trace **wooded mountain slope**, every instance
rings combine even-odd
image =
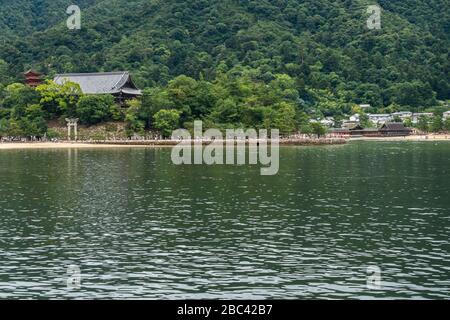
[[[270,81],[277,74],[287,74],[295,79],[303,101],[310,101],[307,88],[324,90],[341,101],[352,103],[369,103],[381,109],[393,103],[416,109],[434,105],[437,99],[450,99],[450,38],[449,33],[450,9],[449,0],[378,0],[382,9],[382,30],[369,30],[365,24],[369,16],[365,10],[374,1],[352,0],[223,0],[219,1],[205,0],[91,0],[77,1],[82,8],[82,30],[68,30],[65,23],[67,17],[65,10],[72,1],[58,0],[17,0],[13,2],[0,0],[1,6],[0,26],[4,31],[0,40],[3,44],[0,53],[0,74],[2,82],[17,80],[21,72],[32,67],[50,76],[56,73],[128,70],[132,72],[137,83],[142,87],[163,86],[176,76],[183,74],[193,78],[214,81],[219,73],[231,73],[242,67],[255,69],[255,81]]]

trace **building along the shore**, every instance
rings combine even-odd
[[[417,124],[421,118],[425,117],[426,118],[433,118],[434,116],[434,114],[432,113],[414,113],[411,118],[411,120],[413,124]]]
[[[409,128],[405,127],[403,123],[386,123],[378,130],[382,137],[383,136],[406,136],[410,135],[412,131]]]
[[[405,127],[403,123],[385,123],[379,128],[364,128],[360,125],[357,125],[350,128],[339,128],[330,130],[330,136],[335,137],[345,138],[352,137],[368,137],[407,136],[411,134],[411,129]]]
[[[392,114],[393,118],[397,117],[403,121],[405,121],[412,118],[413,113],[409,111],[403,111],[399,112],[396,112]]]
[[[141,92],[134,83],[129,72],[115,72],[93,73],[81,73],[61,74],[55,75],[54,82],[60,85],[68,81],[76,83],[80,86],[81,90],[84,94],[110,94],[116,97],[117,102],[121,104],[126,100],[135,98],[141,96]]]
[[[368,114],[369,119],[373,124],[377,126],[391,121],[393,120],[393,116],[390,114]]]
[[[446,111],[448,112],[444,112],[443,115],[443,119],[445,120],[450,119],[450,111]]]

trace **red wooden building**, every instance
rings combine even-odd
[[[33,88],[34,88],[41,84],[42,82],[42,74],[39,73],[31,70],[28,70],[28,71],[24,73],[25,79],[25,83],[29,86]]]

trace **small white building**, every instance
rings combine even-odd
[[[332,127],[335,125],[335,121],[333,117],[326,117],[326,118],[321,120],[320,123],[325,126]]]
[[[332,127],[334,126],[335,122],[333,118],[332,117],[328,117],[324,119],[311,119],[310,118],[309,123],[319,123],[325,126]]]
[[[432,113],[414,113],[411,118],[412,122],[412,123],[416,124],[420,121],[418,120],[423,117],[432,118],[434,117],[434,114]]]
[[[369,119],[373,124],[379,126],[377,125],[385,124],[385,123],[393,121],[393,116],[390,114],[368,114]]]
[[[443,117],[445,120],[450,119],[450,111],[445,112],[443,113]]]
[[[369,104],[360,104],[359,107],[363,110],[370,109],[371,107],[371,105]]]
[[[413,114],[412,112],[406,111],[402,111],[400,112],[396,112],[392,114],[393,119],[397,118],[396,117],[400,118],[403,122],[407,120],[412,118]]]
[[[341,128],[346,129],[354,128],[355,127],[359,125],[359,121],[355,121],[345,120],[342,122]]]
[[[351,116],[350,116],[349,120],[352,122],[356,122],[359,123],[360,121],[360,116],[357,112],[357,114],[355,114]]]

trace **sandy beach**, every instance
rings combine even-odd
[[[152,147],[162,147],[164,146],[146,145],[134,145],[104,144],[82,143],[59,142],[57,143],[47,142],[30,142],[28,143],[0,143],[0,150],[23,149],[69,149],[74,148],[78,149],[101,148],[126,148],[135,147],[139,148]]]
[[[79,149],[100,148],[138,148],[171,147],[179,142],[171,141],[166,141],[159,143],[155,141],[148,142],[138,141],[134,143],[132,142],[121,143],[113,142],[110,143],[106,142],[99,143],[67,142],[7,142],[0,143],[0,150],[23,149],[66,149],[75,148]],[[431,142],[442,141],[450,141],[450,134],[448,135],[415,135],[403,137],[361,137],[348,139],[348,141],[425,141]],[[291,144],[295,145],[292,139],[284,142],[280,140],[280,145],[289,145]]]
[[[372,141],[416,141],[420,142],[421,141],[429,141],[433,142],[438,141],[450,141],[450,134],[446,135],[413,135],[409,136],[391,137],[363,137],[351,138],[352,142],[353,140]]]

